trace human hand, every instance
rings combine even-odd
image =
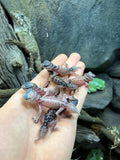
[[[39,124],[35,124],[32,119],[32,117],[36,116],[37,112],[37,109],[34,104],[31,104],[27,102],[23,99],[23,94],[26,92],[22,89],[20,89],[20,90],[16,92],[0,110],[0,143],[1,141],[0,150],[0,159],[7,160],[57,160],[69,160],[71,156],[74,143],[75,139],[77,120],[78,117],[75,113],[70,119],[68,118],[63,118],[58,122],[56,126],[58,130],[51,133],[51,134],[40,140],[36,143],[34,141],[37,137],[38,136],[38,132],[40,128]],[[72,53],[68,59],[66,55],[62,54],[56,57],[52,62],[57,65],[63,65],[67,63],[69,67],[74,66],[76,66],[75,65],[80,67],[76,72],[77,74],[82,75],[85,67],[84,63],[80,61],[80,56],[76,53]],[[79,86],[79,91],[80,92],[76,91],[74,96],[79,100],[77,107],[78,110],[81,111],[87,92],[87,88],[84,86],[80,87]],[[31,81],[35,83],[39,86],[43,86],[47,83],[49,76],[48,72],[45,70],[43,70]],[[53,86],[52,82],[50,86]]]

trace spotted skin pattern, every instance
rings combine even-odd
[[[49,71],[53,71],[53,76],[57,74],[62,75],[75,74],[76,75],[78,74],[74,73],[78,68],[79,68],[81,67],[73,66],[69,68],[66,63],[65,67],[62,67],[58,65],[55,65],[51,62],[47,60],[46,60],[41,64],[42,68],[43,68],[47,69]]]
[[[34,140],[37,141],[41,139],[41,138],[45,137],[48,132],[48,131],[50,127],[52,132],[53,131],[56,125],[57,121],[58,120],[54,120],[57,118],[56,112],[57,111],[53,109],[49,109],[46,113],[44,119],[43,124],[40,128],[39,132],[39,136],[38,139]]]
[[[88,81],[92,81],[95,76],[92,72],[87,72],[89,73],[85,73],[84,76],[73,78],[68,80],[67,83],[71,83],[78,86],[79,87],[83,85],[86,85],[84,86],[89,87],[88,83],[90,82]]]
[[[23,84],[21,88],[22,88],[27,91],[30,90],[28,89],[35,90],[42,98],[42,96],[45,97],[49,95],[54,96],[52,95],[57,95],[58,91],[57,89],[53,89],[47,88],[39,87],[34,83],[30,82],[26,82],[28,83]]]
[[[65,88],[70,90],[74,90],[78,88],[77,85],[67,82],[65,82],[62,78],[58,76],[55,76],[50,79],[57,85],[57,88]]]

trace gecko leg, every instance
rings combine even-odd
[[[51,131],[52,133],[52,131],[56,131],[58,129],[56,128],[55,127],[58,121],[58,119],[56,120],[52,120],[54,121],[50,122],[49,126]]]
[[[50,81],[52,81],[52,78],[58,75],[54,70],[52,75],[50,75],[49,80]]]
[[[34,123],[39,123],[37,122],[42,121],[43,124],[44,118],[44,117],[42,113],[41,106],[40,104],[39,106],[39,110],[38,117],[33,117]]]
[[[66,63],[63,65],[67,68],[69,68],[67,63]]]
[[[58,118],[58,121],[61,117],[59,114],[66,108],[62,107],[61,107],[57,110],[56,114]]]
[[[70,72],[73,76],[74,75],[78,77],[80,77],[80,75],[72,71]]]
[[[10,40],[12,39],[8,39],[5,43],[7,44],[16,45],[21,48],[25,48],[25,44],[20,41],[19,41],[15,39]]]
[[[73,71],[70,71],[70,73],[76,76],[80,77],[78,74]],[[79,68],[81,67],[72,66],[74,67],[70,67],[74,70]],[[66,68],[69,68],[67,63],[64,64]]]
[[[89,83],[87,82],[85,82],[85,87],[88,88],[89,88]]]
[[[41,70],[41,61],[39,55],[40,57],[39,53],[38,56],[36,60],[35,61],[35,68],[38,74]]]
[[[49,95],[49,91],[46,91],[45,95],[41,97],[43,98]]]
[[[33,78],[34,66],[34,58],[32,53],[29,53],[30,59],[30,66],[28,70],[29,70],[29,75],[31,80]]]
[[[25,45],[25,44],[20,41],[14,39],[12,40],[9,39],[9,40],[5,42],[6,44],[17,45],[17,46],[26,50]],[[29,53],[30,59],[30,66],[28,70],[29,70],[29,75],[31,80],[33,77],[33,73],[34,69],[33,65],[34,67],[34,61],[33,54],[31,53]]]

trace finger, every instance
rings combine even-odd
[[[80,59],[81,58],[79,54],[77,53],[72,53],[66,61],[67,62],[62,63],[65,64],[65,63],[69,66],[67,67],[71,67],[77,64],[77,63]],[[52,82],[49,84],[49,88],[55,88],[56,85]],[[63,77],[66,78],[66,76]]]
[[[78,103],[77,108],[79,112],[80,112],[84,103],[88,90],[88,88],[83,85],[84,86],[79,87],[79,91],[80,92],[76,91],[74,96],[76,96],[74,97],[78,99]]]
[[[37,84],[39,86],[43,86],[48,82],[49,76],[48,71],[45,69],[39,73],[32,81],[32,82]],[[64,54],[61,54],[57,56],[52,62],[57,65],[62,65],[66,62],[67,58],[68,57]]]
[[[77,53],[72,53],[69,57],[67,61],[66,60],[66,64],[70,67],[75,66],[81,58],[79,54]]]
[[[66,64],[68,65],[68,67],[76,66],[77,62],[78,63],[81,58],[81,56],[77,53],[72,53],[69,57],[67,61],[66,60]],[[63,77],[65,78],[63,79],[67,79],[69,76],[67,75]],[[71,73],[71,75],[72,75],[72,74]],[[70,77],[71,77],[72,76],[70,76]]]
[[[80,61],[75,65],[78,67],[80,67],[74,72],[80,76],[82,76],[85,68],[85,64],[81,61]],[[73,77],[72,75],[70,78]]]
[[[70,66],[68,67],[75,66],[79,67],[75,73],[81,76],[83,73],[85,68],[85,64],[83,62],[79,61],[81,58],[79,54],[75,53],[71,54],[71,55],[67,61],[66,63]],[[68,77],[71,78],[75,77],[76,76],[72,74]],[[69,88],[66,93],[66,94],[70,94],[71,92],[70,90],[69,92]]]
[[[75,93],[74,97],[75,95],[75,99],[76,97],[79,101],[78,102],[77,108],[80,113],[81,110],[83,105],[87,94],[88,88],[83,85],[84,86],[79,87],[78,89],[79,91],[76,90]],[[79,75],[82,76],[85,68],[85,64],[83,62],[79,61],[76,66],[81,67],[75,72]]]
[[[79,61],[81,58],[81,56],[77,53],[72,53],[66,62],[66,63],[69,67],[76,66],[76,65]],[[73,76],[72,74],[69,76],[66,76],[63,78],[67,79],[67,77],[69,77],[69,78]],[[79,67],[79,66],[78,65],[78,67]],[[78,69],[77,68],[77,70],[78,70]]]

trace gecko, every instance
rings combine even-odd
[[[49,109],[46,113],[44,118],[42,126],[41,126],[39,131],[39,135],[38,139],[35,140],[35,142],[46,136],[46,134],[47,134],[49,129],[51,129],[51,131],[54,131],[55,129],[55,127],[57,123],[58,119],[56,119],[57,115],[56,114],[56,110],[52,109]]]
[[[47,71],[53,71],[53,76],[52,74],[53,77],[57,75],[57,74],[62,75],[66,75],[73,74],[77,76],[80,76],[74,72],[79,68],[81,67],[73,66],[69,68],[67,64],[65,64],[65,67],[62,67],[58,65],[55,65],[51,62],[47,60],[45,60],[41,65],[41,67],[47,69]]]
[[[29,82],[27,82],[20,87],[22,88],[27,91],[27,90],[31,89],[36,91],[41,97],[45,97],[49,95],[49,96],[53,96],[51,95],[56,96],[58,93],[58,89],[56,88],[57,89],[52,89],[48,88],[38,87],[35,83]]]
[[[18,11],[11,11],[10,14],[11,18],[12,16],[14,30],[18,38],[18,40],[12,39],[13,40],[9,40],[5,43],[14,44],[18,46],[18,47],[23,48],[28,55],[29,55],[30,59],[30,65],[28,70],[29,72],[30,79],[31,79],[34,77],[32,76],[34,71],[36,71],[38,74],[41,70],[41,62],[40,53],[37,43],[33,34],[32,35],[31,26],[30,19],[27,17],[22,13]]]
[[[68,79],[67,83],[71,83],[78,86],[79,87],[83,85],[85,85],[88,89],[89,87],[89,81],[92,81],[94,78],[95,76],[96,75],[91,72],[87,72],[89,73],[85,73],[83,76],[74,78]]]
[[[54,76],[53,78],[53,75],[51,79],[51,77],[49,78],[50,80],[51,81],[55,83],[56,85],[56,89],[60,88],[64,88],[70,90],[77,90],[78,88],[79,87],[75,84],[69,83],[70,82],[65,82],[62,78],[58,76]]]
[[[58,96],[54,97],[56,96],[51,96],[41,97],[35,90],[29,89],[24,95],[24,99],[29,102],[37,104],[39,107],[39,113],[38,118],[34,117],[34,120],[37,124],[42,117],[43,117],[42,112],[42,106],[44,106],[48,108],[54,109],[58,109],[58,110],[56,113],[58,117],[60,113],[65,109],[69,111],[71,113],[75,113],[79,114],[79,112],[76,107],[77,103],[78,105],[78,100],[72,96],[69,96],[65,94],[64,93],[63,97]]]

